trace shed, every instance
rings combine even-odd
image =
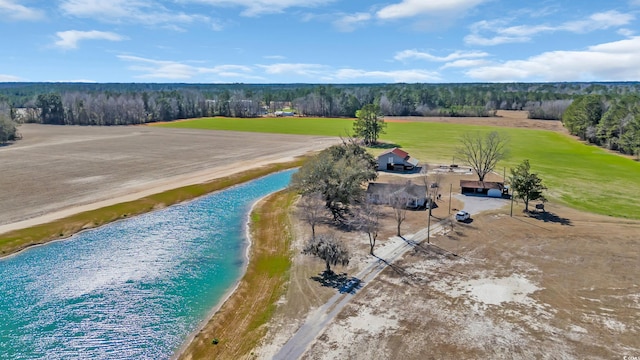
[[[378,165],[378,170],[381,171],[387,170],[392,171],[409,171],[415,169],[418,165],[418,160],[414,158],[410,157],[408,153],[398,148],[393,148],[393,149],[386,151],[379,155],[377,159]]]
[[[504,185],[504,183],[500,182],[476,181],[460,180],[461,193],[469,195],[470,194],[483,195],[491,197],[502,197],[508,190]]]

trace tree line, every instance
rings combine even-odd
[[[369,104],[377,105],[382,116],[493,116],[497,110],[527,110],[531,118],[546,119],[560,119],[574,99],[584,95],[596,95],[611,102],[640,91],[640,83],[575,83],[451,84],[341,84],[329,85],[307,84],[91,84],[69,83],[0,83],[0,96],[11,108],[19,110],[12,113],[19,121],[58,124],[98,125],[123,125],[209,116],[256,117],[289,107],[302,116],[335,117],[354,117],[357,111]]]
[[[640,157],[640,96],[636,93],[632,93],[613,98],[594,94],[577,97],[563,114],[562,119],[564,126],[574,135],[585,141],[602,146],[608,149],[618,151],[625,154],[634,154]]]
[[[17,125],[13,118],[12,109],[7,102],[0,99],[0,146],[10,141],[14,141],[20,137],[19,133],[17,130]]]

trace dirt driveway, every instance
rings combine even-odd
[[[500,198],[492,198],[481,196],[471,196],[459,194],[455,194],[455,198],[459,200],[464,204],[462,209],[470,213],[472,217],[477,214],[486,211],[499,209],[509,205],[509,200]]]
[[[19,127],[24,139],[12,145],[0,148],[0,233],[19,227],[33,226],[33,219],[43,217],[48,221],[77,212],[130,200],[177,187],[203,182],[271,162],[284,161],[311,151],[322,149],[336,142],[336,138],[221,131],[210,131],[149,127],[145,126],[99,127],[59,126],[28,124]]]

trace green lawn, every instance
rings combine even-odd
[[[353,120],[349,119],[321,118],[305,118],[289,117],[267,118],[255,118],[245,119],[233,118],[215,117],[213,118],[205,118],[183,121],[155,124],[150,124],[151,126],[221,130],[225,130],[287,134],[310,135],[341,136],[351,132]]]
[[[568,136],[550,131],[515,128],[503,128],[437,123],[389,123],[383,141],[398,145],[423,162],[448,164],[452,161],[460,136],[466,132],[484,132],[498,129],[511,138],[511,157],[499,164],[497,170],[500,174],[505,166],[508,170],[525,159],[530,159],[533,172],[538,172],[549,189],[548,198],[582,210],[619,217],[640,219],[640,164],[634,161],[579,142]],[[351,128],[352,121],[347,119],[287,118],[234,119],[224,118],[208,118],[157,125],[159,126],[226,130],[336,136],[344,136]],[[371,149],[376,154],[383,150]]]

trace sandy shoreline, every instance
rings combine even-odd
[[[251,215],[256,207],[256,205],[272,194],[269,194],[256,200],[251,206],[245,217],[245,240],[244,257],[241,272],[238,278],[215,306],[211,310],[207,315],[189,335],[182,344],[171,357],[172,360],[180,358],[193,341],[196,335],[201,332],[206,325],[237,290],[241,283],[247,271],[251,258],[250,253],[253,242],[251,236],[251,230],[250,226],[251,222]]]

